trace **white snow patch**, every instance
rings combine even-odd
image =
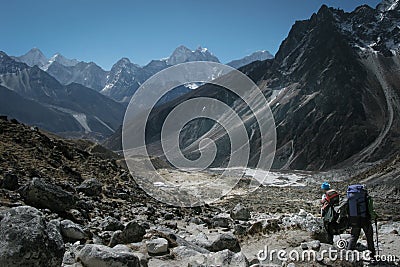
[[[87,120],[87,118],[85,114],[81,113],[76,113],[78,114],[72,114],[72,115],[85,130],[85,133],[92,132],[92,131],[88,125]]]
[[[306,173],[298,171],[292,171],[288,172],[282,171],[268,171],[260,169],[247,168],[241,167],[236,167],[234,168],[210,168],[209,170],[213,172],[218,172],[229,171],[229,175],[245,176],[254,178],[258,182],[263,186],[282,187],[302,187],[306,186],[305,182],[307,177],[311,176]]]
[[[184,87],[186,87],[193,90],[198,88],[200,86],[198,84],[194,83],[188,83],[184,85],[186,86]]]

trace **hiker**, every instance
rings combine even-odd
[[[377,215],[374,209],[373,204],[373,200],[369,195],[364,185],[355,184],[348,187],[347,193],[349,224],[351,227],[351,237],[349,241],[347,249],[350,250],[354,250],[361,232],[361,228],[363,230],[366,237],[367,241],[368,250],[371,251],[371,257],[375,257],[375,250],[373,238],[373,232],[372,221],[376,221]]]
[[[338,223],[337,224],[338,215],[333,207],[339,204],[339,195],[337,191],[331,188],[329,182],[325,182],[321,184],[321,188],[324,192],[321,201],[322,206],[321,209],[321,217],[323,217],[324,227],[327,233],[327,241],[329,244],[333,244],[333,236],[337,233]]]

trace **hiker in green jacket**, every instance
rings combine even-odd
[[[321,185],[321,189],[325,192],[324,193],[321,200],[322,207],[321,208],[321,216],[323,217],[324,225],[327,235],[327,241],[329,244],[333,244],[333,238],[337,228],[337,215],[334,209],[335,205],[339,204],[339,195],[335,189],[331,189],[329,182],[325,182]]]

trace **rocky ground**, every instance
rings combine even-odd
[[[357,172],[338,171],[306,175],[301,182],[304,186],[281,187],[275,186],[262,186],[249,195],[243,188],[250,178],[245,176],[227,196],[212,204],[192,208],[174,207],[161,203],[150,197],[138,187],[119,156],[91,142],[66,140],[0,117],[0,221],[0,266],[195,266],[361,266],[371,264],[365,261],[330,260],[326,255],[320,259],[309,261],[286,260],[274,257],[260,261],[266,254],[259,251],[283,250],[296,252],[313,251],[319,255],[325,250],[337,249],[338,244],[330,245],[325,243],[325,236],[319,214],[319,183],[326,179],[333,181],[332,185],[344,193],[349,182],[364,181],[371,183],[370,192],[374,196],[380,217],[378,226],[381,255],[397,255],[395,262],[374,264],[380,266],[393,266],[399,263],[400,250],[398,192],[396,186],[375,182],[378,174],[384,172],[386,181],[391,181],[390,176],[396,175],[398,157],[377,165],[357,168]],[[165,173],[171,173],[163,163],[154,159],[154,164]],[[365,249],[365,241],[362,236],[358,249]],[[334,239],[348,239],[348,233]],[[282,173],[282,179],[291,174]],[[196,172],[186,173],[192,177]]]

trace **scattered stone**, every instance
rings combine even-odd
[[[79,251],[77,255],[77,259],[86,267],[98,267],[121,266],[138,267],[143,266],[140,261],[141,259],[126,246],[117,246],[113,248],[108,247],[103,245],[87,244]]]
[[[263,231],[263,223],[262,221],[258,221],[254,223],[253,223],[247,231],[247,234],[252,235],[259,234],[257,233],[262,233]]]
[[[231,223],[232,223],[232,220],[228,217],[223,214],[221,214],[216,216],[212,219],[212,223],[213,227],[229,228]]]
[[[229,250],[224,250],[214,253],[210,253],[206,255],[197,255],[190,258],[191,260],[187,266],[195,267],[206,266],[210,266],[243,267],[248,267],[249,263],[247,259],[243,253],[239,252],[240,253],[235,253]]]
[[[64,244],[56,222],[52,221],[46,225],[41,212],[34,208],[29,206],[21,206],[7,210],[3,215],[0,225],[0,266],[60,266],[64,255]]]
[[[117,219],[113,217],[109,216],[107,216],[100,224],[101,229],[104,231],[113,231],[120,230],[124,229],[124,225]]]
[[[312,250],[319,251],[321,246],[321,244],[319,240],[315,240],[315,241],[310,242],[310,246]]]
[[[234,252],[238,252],[241,250],[240,247],[238,239],[232,234],[230,233],[222,233],[224,234],[219,234],[214,237],[212,237],[208,239],[209,243],[204,247],[208,250],[212,252],[216,252],[221,251],[226,249],[230,250]]]
[[[83,192],[85,195],[90,196],[97,196],[101,195],[102,191],[102,183],[97,180],[98,179],[93,178],[91,179],[90,179],[83,181],[81,185],[80,185],[76,188],[78,192]]]
[[[84,245],[80,245],[79,242],[77,242],[73,244],[67,243],[65,245],[66,249],[65,253],[63,257],[62,266],[74,266],[74,264],[78,264],[76,262],[76,256],[78,252],[82,249]]]
[[[167,253],[168,253],[168,242],[166,239],[162,238],[158,238],[147,241],[146,244],[147,250],[150,255],[163,255]]]
[[[47,208],[54,212],[63,212],[72,208],[75,204],[75,198],[73,194],[64,190],[58,186],[46,183],[41,179],[34,177],[31,182],[22,188],[21,194],[24,198],[26,203],[35,207],[40,208]]]
[[[298,212],[298,216],[303,217],[307,217],[308,214],[307,213],[304,209],[300,209],[299,214]]]
[[[246,225],[240,224],[236,224],[234,227],[234,234],[237,235],[245,235],[247,231],[248,227]]]
[[[301,244],[301,249],[304,250],[308,250],[308,244],[304,242],[302,243]]]
[[[125,227],[121,232],[121,230],[115,231],[111,238],[109,246],[113,246],[119,244],[124,244],[141,241],[146,232],[144,227],[140,225],[136,222],[134,221],[130,221]]]
[[[239,203],[232,209],[230,215],[233,220],[241,220],[246,221],[250,219],[251,217],[250,210]]]
[[[204,222],[201,218],[197,217],[194,217],[189,220],[190,223],[198,224],[196,225],[204,224]]]
[[[271,233],[276,232],[280,230],[282,230],[281,229],[280,225],[279,225],[281,221],[279,219],[275,218],[270,218],[272,219],[267,219],[263,225],[263,228],[264,232],[268,232]]]
[[[6,173],[2,181],[1,187],[6,189],[9,190],[13,191],[19,188],[19,180],[17,175],[10,173]]]
[[[80,225],[76,224],[73,222],[69,220],[62,220],[60,224],[60,227],[62,235],[68,240],[74,241],[87,239],[89,237],[88,236]]]
[[[176,216],[172,213],[167,213],[164,215],[164,219],[167,220],[171,220]]]
[[[173,253],[179,257],[180,258],[191,258],[200,255],[204,255],[204,253],[202,253],[196,250],[190,248],[186,246],[178,246],[178,247],[171,249]]]
[[[178,225],[177,227],[177,223],[175,220],[174,222],[168,221],[169,222],[165,222],[164,225],[169,228],[172,229],[177,229]]]

